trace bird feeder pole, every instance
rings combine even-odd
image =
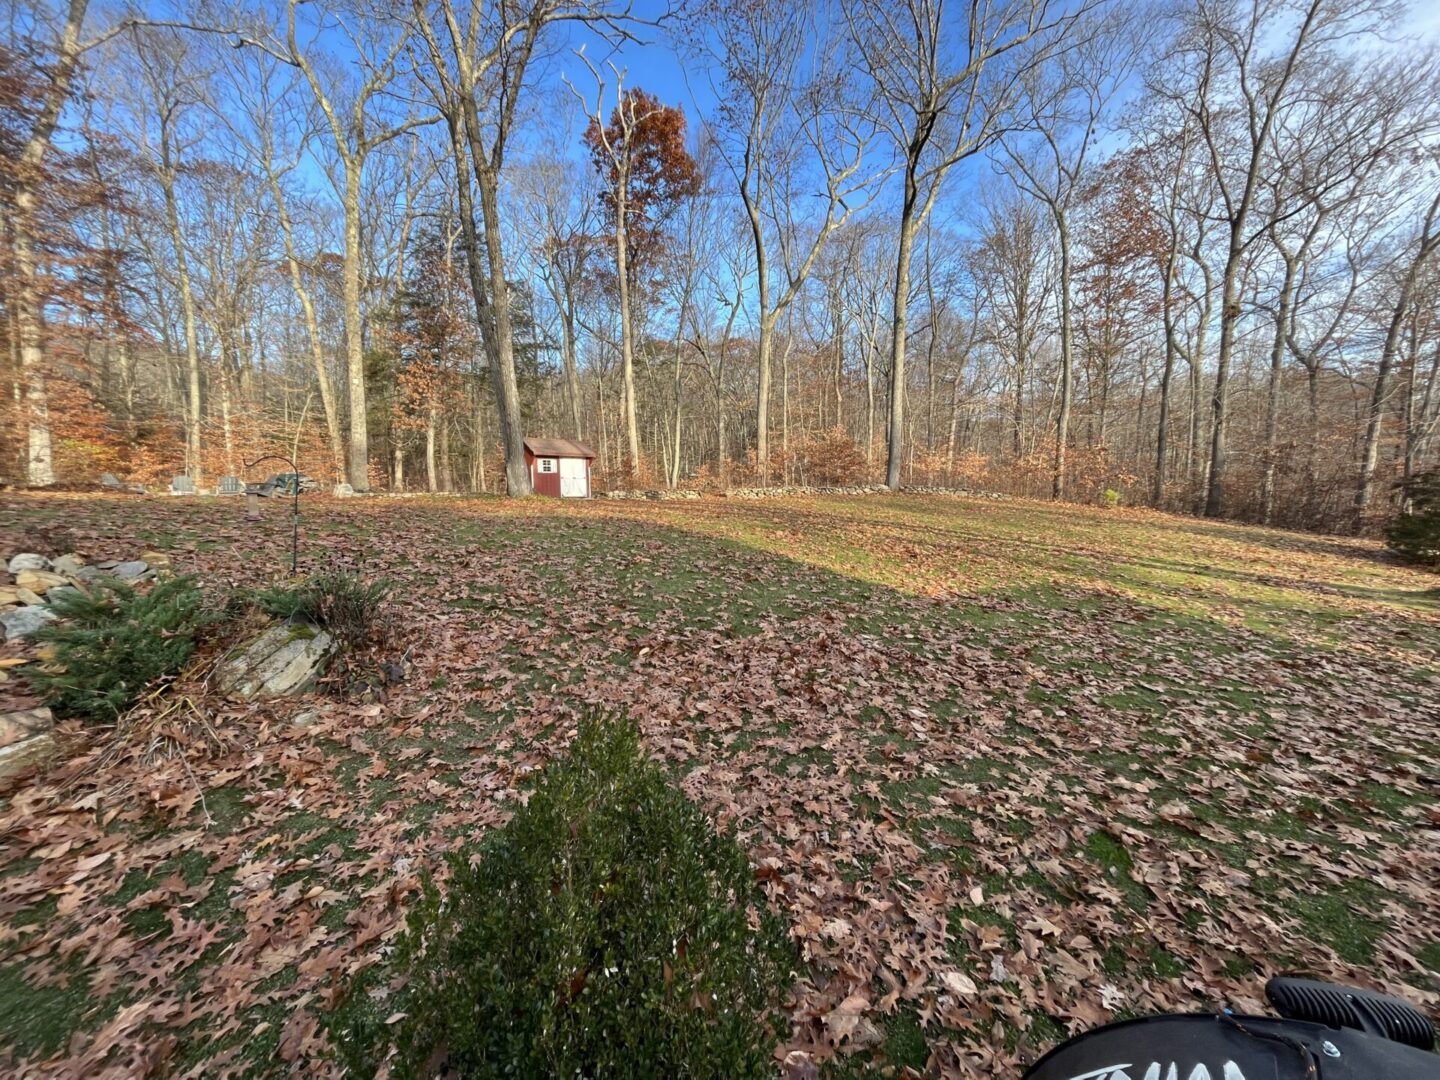
[[[300,473],[297,465],[293,460],[283,455],[267,455],[245,464],[247,470],[259,464],[272,460],[283,462],[289,466],[294,485],[291,516],[292,530],[292,552],[291,575],[298,575],[298,531],[300,516],[299,507],[300,485]],[[257,500],[253,505],[254,514],[258,517],[258,496],[250,495]]]

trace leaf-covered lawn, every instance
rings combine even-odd
[[[411,680],[372,705],[310,700],[246,707],[197,696],[230,748],[187,760],[150,760],[139,745],[80,740],[72,763],[13,791],[0,818],[0,1067],[40,1074],[323,1072],[323,1014],[357,966],[384,961],[420,871],[504,819],[587,707],[625,707],[691,797],[741,835],[804,960],[778,1065],[822,1061],[839,1076],[875,1066],[979,1077],[1009,1073],[1073,1029],[1162,1008],[1256,1007],[1265,976],[1293,967],[1399,993],[1440,1017],[1440,579],[1386,563],[1373,545],[1133,512],[909,496],[632,503],[428,499],[306,500],[301,558],[310,568],[348,566],[398,581],[396,650],[413,645]],[[51,527],[101,556],[159,546],[211,584],[264,582],[288,556],[288,505],[270,504],[263,525],[245,526],[238,501],[3,497],[0,537]]]

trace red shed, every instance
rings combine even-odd
[[[524,442],[525,456],[535,493],[548,496],[585,498],[591,496],[590,464],[596,455],[586,445],[569,440],[526,438]]]

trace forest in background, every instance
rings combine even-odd
[[[610,0],[400,0],[104,5],[78,0],[7,0],[0,54],[0,328],[10,389],[0,404],[0,480],[31,487],[94,485],[103,472],[153,485],[187,472],[202,490],[266,453],[293,454],[307,474],[360,491],[530,491],[519,442],[525,435],[579,438],[596,448],[596,488],[859,483],[946,485],[1086,501],[1102,499],[1315,530],[1372,531],[1403,505],[1403,482],[1437,465],[1440,394],[1440,81],[1433,45],[1409,33],[1411,9],[1388,0],[1176,0],[1172,3],[898,0],[699,0],[645,12]],[[676,54],[706,109],[647,89],[646,56]]]

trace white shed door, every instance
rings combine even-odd
[[[588,489],[585,458],[560,458],[560,493],[562,497],[588,497]]]

